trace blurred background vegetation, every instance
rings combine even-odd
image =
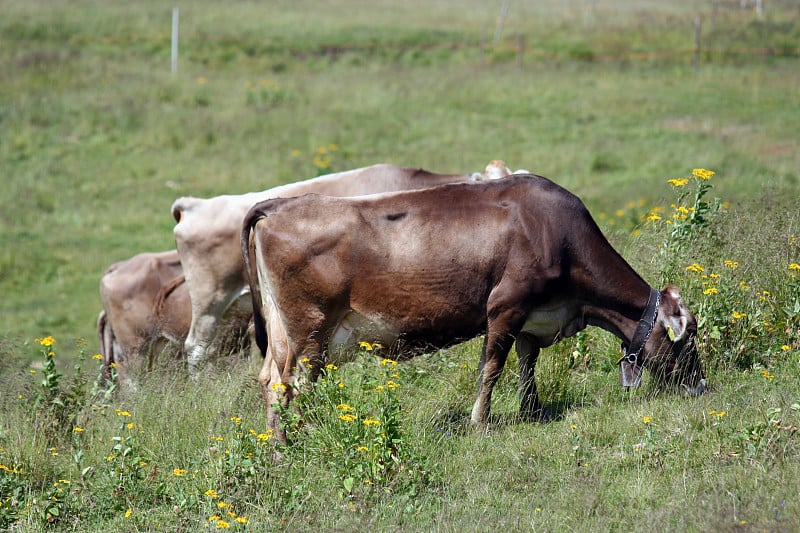
[[[44,334],[92,338],[99,305],[96,283],[107,265],[140,252],[173,248],[169,205],[180,195],[208,196],[257,190],[327,172],[384,162],[461,172],[479,171],[493,158],[550,177],[581,196],[596,215],[611,214],[632,202],[655,203],[663,181],[701,165],[725,174],[717,188],[732,202],[765,197],[779,201],[798,188],[798,6],[790,1],[770,1],[761,15],[735,1],[579,1],[511,2],[502,21],[502,2],[192,2],[181,6],[179,72],[170,73],[171,9],[154,0],[129,3],[5,0],[0,25],[0,240],[0,336],[18,341]],[[333,145],[336,150],[325,166],[314,165],[318,150]],[[695,19],[700,21],[700,48],[695,69]]]

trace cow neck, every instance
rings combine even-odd
[[[620,360],[620,362],[624,360],[633,365],[639,365],[641,354],[653,330],[657,316],[661,298],[661,292],[650,286],[650,292],[647,304],[637,325],[633,333],[629,344],[623,343],[623,356]]]

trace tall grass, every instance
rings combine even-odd
[[[796,204],[798,153],[797,13],[790,2],[770,2],[762,19],[737,2],[599,2],[590,14],[584,2],[513,3],[499,42],[492,43],[499,3],[194,3],[181,7],[181,56],[178,75],[169,74],[169,11],[159,3],[28,2],[9,0],[0,21],[0,295],[0,526],[22,530],[193,530],[228,525],[231,529],[530,530],[792,530],[800,522],[798,292],[800,218]],[[349,397],[331,402],[339,381],[308,388],[294,447],[277,450],[266,428],[255,378],[258,359],[224,366],[195,384],[169,365],[141,377],[139,394],[124,396],[96,382],[94,321],[99,310],[98,281],[106,265],[137,253],[172,248],[170,205],[176,196],[238,193],[381,161],[447,171],[476,171],[494,158],[553,178],[583,198],[617,248],[650,283],[675,282],[703,325],[701,350],[712,390],[692,401],[645,386],[629,392],[617,386],[618,340],[592,329],[543,353],[537,366],[538,389],[557,417],[548,424],[518,422],[514,354],[494,394],[494,416],[485,433],[467,427],[479,356],[479,339],[399,366],[399,378],[385,377],[376,359],[336,369]],[[343,449],[336,405],[370,406],[368,415],[397,429],[390,439]],[[704,223],[693,224],[689,208],[697,208],[692,169],[700,166],[717,171],[702,199],[721,198],[721,209]],[[370,392],[388,379],[397,382],[383,420]],[[698,72],[692,68],[693,18],[703,17],[703,52]],[[516,63],[516,36],[522,33],[526,49],[521,70]]]

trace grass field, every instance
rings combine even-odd
[[[800,350],[800,243],[799,176],[800,28],[795,1],[767,1],[761,17],[735,0],[706,1],[511,2],[501,34],[495,39],[502,2],[194,2],[181,6],[179,71],[170,73],[170,8],[157,1],[128,3],[4,0],[0,23],[0,427],[0,528],[99,531],[183,531],[217,527],[296,530],[591,531],[602,530],[795,531],[800,523]],[[138,253],[174,248],[170,206],[175,197],[244,193],[329,172],[384,162],[455,172],[479,171],[493,158],[549,177],[580,196],[621,253],[652,284],[677,283],[701,323],[702,350],[711,392],[693,401],[646,386],[629,393],[617,387],[618,340],[593,329],[546,352],[537,366],[540,393],[559,416],[548,424],[516,421],[515,362],[510,360],[496,394],[493,420],[486,433],[464,427],[474,394],[479,341],[431,354],[391,371],[366,359],[328,374],[346,384],[341,402],[380,408],[362,387],[391,379],[400,385],[382,396],[398,429],[392,444],[379,434],[358,434],[339,424],[332,391],[322,385],[307,391],[307,425],[295,427],[296,443],[275,464],[255,381],[259,360],[226,365],[197,384],[169,365],[143,378],[138,396],[126,398],[94,388],[99,279],[107,265]],[[707,185],[702,201],[719,197],[723,207],[701,223],[678,208],[697,207],[697,188]],[[361,438],[374,439],[369,457],[356,454]],[[694,167],[717,172],[708,182],[691,177]],[[701,20],[700,47],[695,68],[695,18]],[[54,336],[52,347],[34,342]]]

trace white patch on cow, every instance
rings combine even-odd
[[[564,304],[549,308],[539,308],[534,310],[528,315],[521,331],[537,337],[541,347],[548,346],[559,339],[570,337],[585,328],[585,324],[578,316],[575,308]]]
[[[369,318],[351,310],[339,322],[335,327],[328,344],[328,352],[332,358],[338,355],[343,356],[357,347],[359,342],[365,341],[371,343],[378,342],[387,347],[395,343],[398,338],[398,331],[379,317]]]

